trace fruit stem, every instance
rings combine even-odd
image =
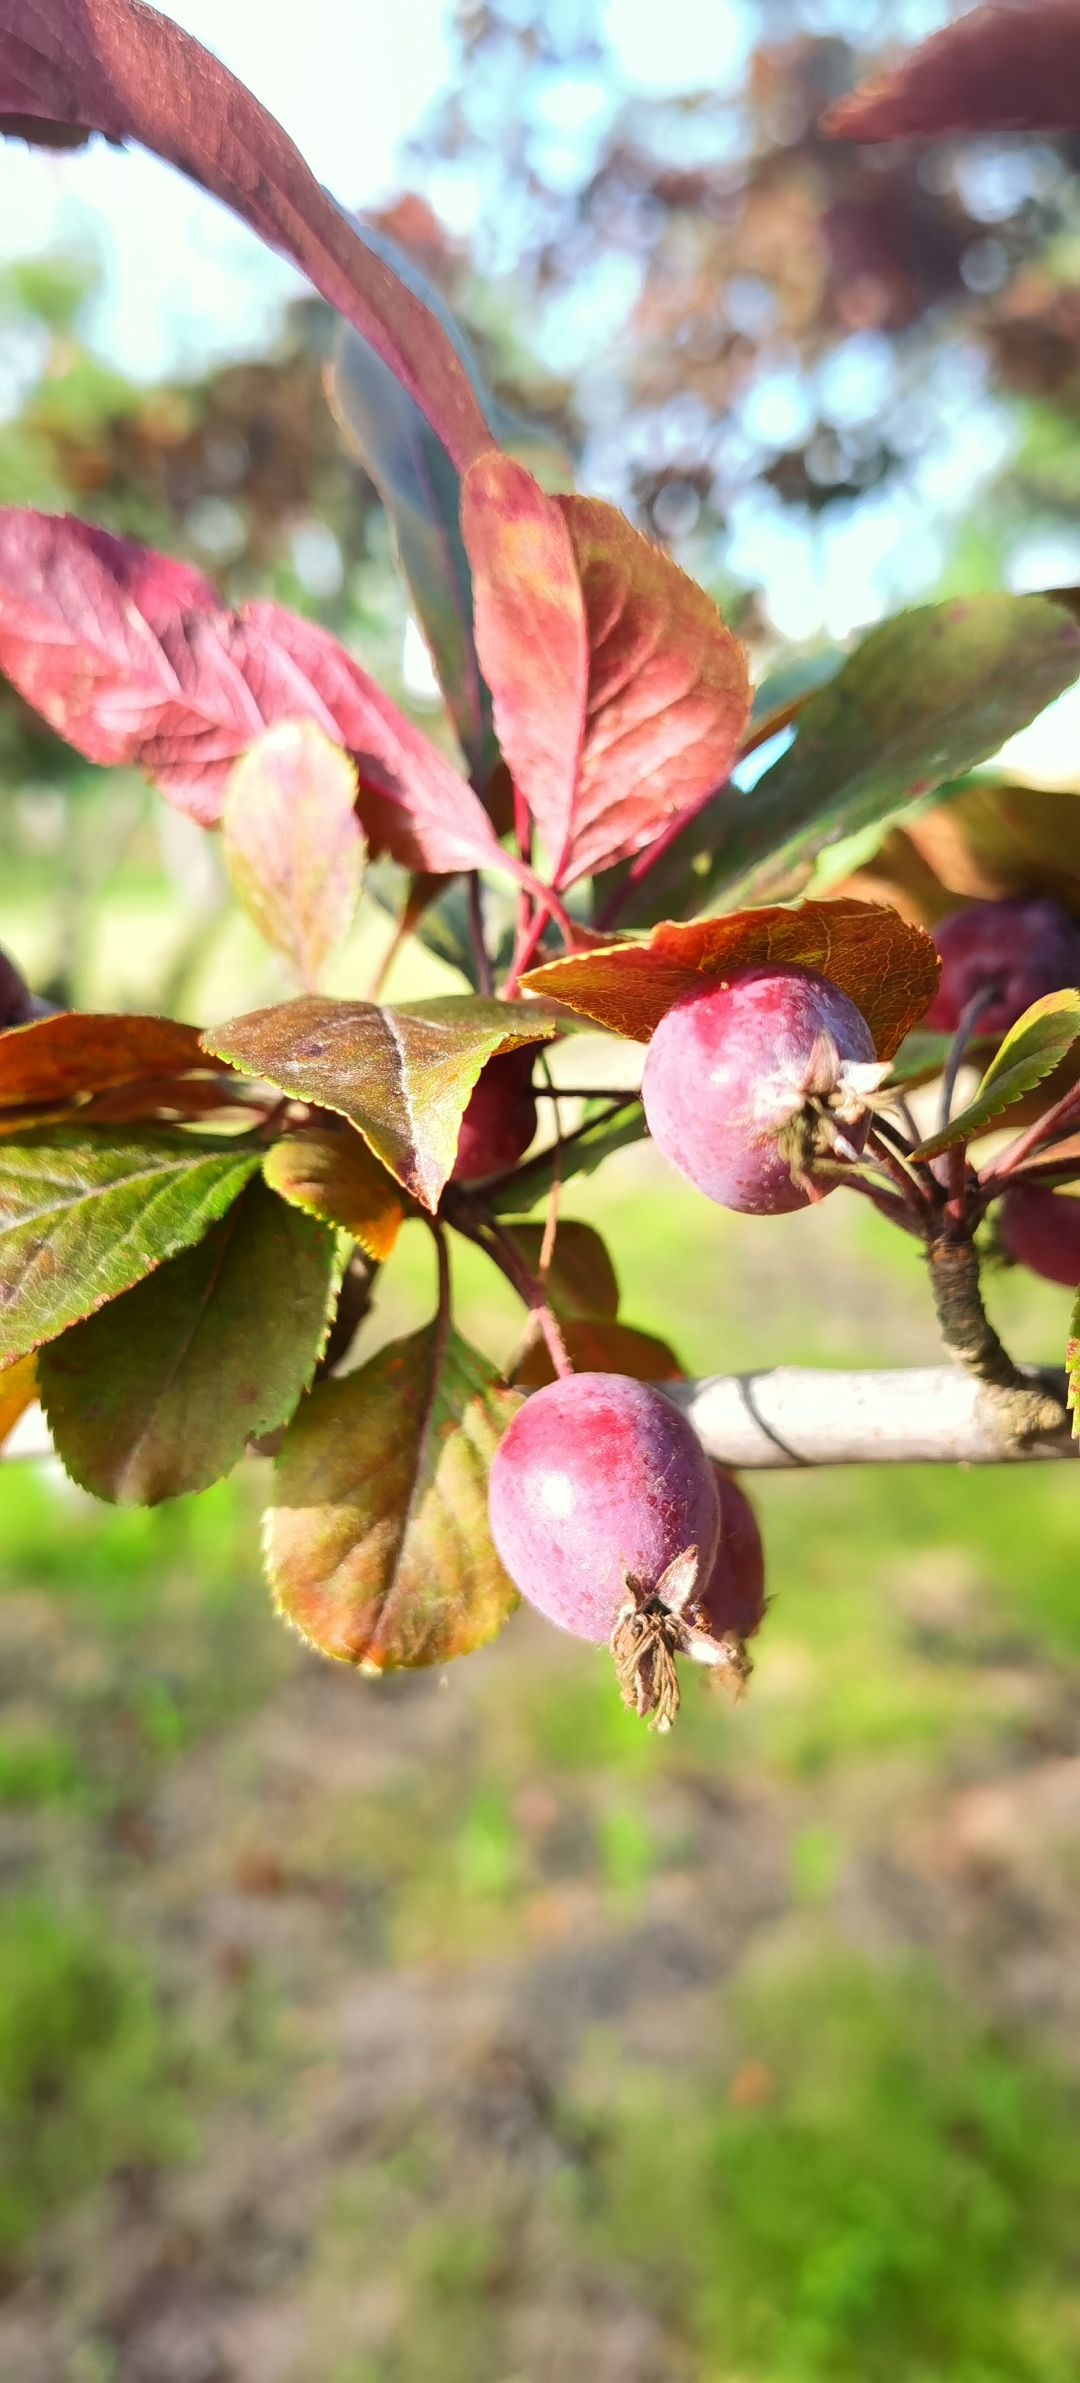
[[[440,1209],[454,1228],[481,1247],[515,1289],[526,1307],[537,1316],[557,1378],[567,1379],[575,1372],[556,1319],[550,1308],[542,1282],[530,1271],[511,1236],[480,1202],[462,1186],[451,1183],[445,1187]]]
[[[474,870],[468,874],[468,903],[470,934],[479,992],[490,998],[494,990],[491,962],[485,942],[481,885],[478,871]]]
[[[995,983],[976,992],[962,1010],[950,1049],[943,1077],[939,1107],[938,1132],[944,1132],[950,1123],[956,1083],[966,1050],[980,1017],[1001,996],[1001,987]]]

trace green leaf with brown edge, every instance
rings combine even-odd
[[[1066,1369],[1068,1384],[1068,1407],[1073,1416],[1073,1436],[1080,1439],[1080,1290],[1078,1290],[1072,1314],[1069,1338],[1066,1351]]]
[[[81,1486],[108,1502],[145,1505],[203,1489],[229,1472],[244,1454],[248,1441],[287,1422],[312,1378],[323,1345],[340,1276],[335,1233],[281,1200],[256,1175],[196,1245],[169,1259],[131,1289],[61,1335],[38,1356],[42,1404],[65,1469]]]
[[[582,1221],[567,1218],[558,1224],[545,1281],[549,1305],[560,1318],[616,1318],[619,1304],[619,1287],[612,1261],[604,1241],[594,1227]],[[544,1224],[518,1221],[505,1228],[532,1273],[538,1274],[545,1237]]]
[[[553,1145],[496,1183],[483,1186],[483,1205],[500,1218],[520,1216],[548,1197],[556,1177],[562,1185],[578,1174],[591,1174],[616,1150],[646,1136],[647,1129],[640,1101],[631,1095],[614,1113],[607,1106],[584,1122],[583,1126],[558,1146]]]
[[[268,730],[240,757],[230,773],[222,818],[225,859],[236,894],[263,938],[289,961],[306,990],[314,990],[326,961],[352,925],[363,881],[367,846],[355,811],[358,781],[355,763],[313,720],[282,721]]]
[[[232,1203],[259,1164],[260,1152],[221,1140],[212,1142],[179,1132],[119,1136],[73,1127],[52,1127],[0,1142],[0,1366],[31,1351],[123,1292],[179,1250],[197,1242]]]
[[[305,1129],[281,1139],[266,1155],[263,1170],[267,1181],[283,1198],[307,1213],[346,1230],[374,1261],[385,1261],[393,1250],[405,1212],[398,1187],[356,1131],[347,1126],[341,1130]]]
[[[643,1381],[661,1382],[685,1379],[684,1371],[671,1347],[659,1338],[609,1318],[572,1318],[562,1322],[562,1335],[571,1361],[576,1371],[619,1373]],[[533,1390],[550,1384],[556,1377],[547,1345],[532,1321],[512,1378],[515,1388]]]
[[[495,1446],[520,1402],[476,1351],[437,1321],[408,1338],[392,1343],[360,1371],[320,1384],[292,1420],[276,1462],[272,1505],[266,1519],[265,1548],[276,1606],[308,1642],[327,1655],[370,1671],[439,1665],[484,1643],[495,1634],[518,1599],[492,1547],[487,1520],[487,1477]]]
[[[1001,1112],[1052,1074],[1080,1036],[1080,991],[1067,989],[1046,995],[1031,1005],[1006,1035],[985,1074],[971,1103],[953,1118],[947,1127],[923,1142],[914,1155],[926,1160],[989,1129]]]
[[[622,942],[544,965],[521,980],[528,990],[551,996],[629,1039],[647,1041],[673,1003],[740,969],[781,964],[811,967],[841,988],[864,1014],[880,1057],[890,1059],[910,1029],[924,1016],[937,986],[941,964],[930,935],[878,904],[846,900],[809,901],[796,908],[759,908],[684,924],[663,922],[641,942]]]
[[[198,1029],[165,1017],[61,1012],[0,1033],[0,1109],[65,1100],[136,1081],[198,1071],[205,1076],[224,1071],[201,1044]]]
[[[453,1167],[462,1116],[483,1064],[496,1053],[553,1037],[557,1027],[525,1005],[465,994],[391,1006],[310,996],[239,1018],[204,1035],[205,1046],[246,1073],[265,1079],[285,1092],[347,1116],[395,1179],[432,1213]]]
[[[696,879],[693,907],[730,907],[797,891],[818,853],[831,843],[889,817],[989,758],[1080,674],[1080,628],[1064,607],[1046,597],[984,594],[905,611],[874,629],[800,716],[794,743],[747,795],[728,787],[709,808],[707,866]]]

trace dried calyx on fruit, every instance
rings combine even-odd
[[[789,1212],[821,1199],[841,1181],[844,1166],[857,1163],[868,1131],[872,1098],[888,1070],[878,1062],[869,1028],[851,1000],[835,985],[811,969],[783,965],[742,970],[677,1002],[660,1021],[646,1055],[642,1091],[648,1127],[664,1155],[709,1198],[732,1209],[758,1214]]]
[[[483,1067],[462,1118],[452,1176],[455,1181],[475,1183],[512,1168],[527,1151],[535,1135],[537,1121],[536,1102],[532,1087],[532,1072],[536,1054],[534,1046],[525,1046],[496,1055]]]
[[[971,1034],[1004,1035],[1034,1002],[1047,994],[1080,984],[1080,927],[1058,901],[1046,895],[979,902],[947,915],[932,931],[943,964],[939,987],[923,1024],[929,1030],[955,1034],[964,1023]]]
[[[674,1655],[683,1653],[720,1671],[738,1693],[746,1667],[729,1636],[713,1637],[703,1612],[701,1587],[713,1577],[721,1516],[713,1469],[689,1423],[657,1389],[624,1376],[583,1372],[547,1386],[528,1399],[505,1432],[491,1465],[489,1512],[493,1541],[504,1566],[524,1597],[551,1621],[583,1638],[611,1646],[624,1699],[661,1731],[670,1728],[680,1701]]]

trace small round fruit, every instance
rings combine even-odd
[[[1034,1001],[1052,992],[1080,984],[1080,926],[1055,899],[1047,895],[980,902],[947,915],[932,931],[943,964],[939,987],[923,1024],[930,1030],[954,1034],[964,1011],[980,993],[996,993],[972,1026],[973,1035],[1002,1036]]]
[[[1080,1199],[1037,1185],[1018,1184],[1006,1191],[998,1216],[998,1232],[1003,1247],[1012,1259],[1048,1280],[1074,1289],[1080,1285]]]
[[[723,1468],[713,1465],[720,1510],[720,1539],[714,1564],[699,1601],[701,1619],[712,1637],[722,1640],[728,1633],[745,1642],[761,1625],[766,1603],[764,1550],[754,1508],[737,1479]]]
[[[479,1181],[512,1168],[527,1150],[535,1135],[537,1118],[531,1079],[536,1046],[523,1046],[495,1056],[484,1065],[463,1115],[452,1176],[455,1181]]]
[[[654,1139],[669,1161],[712,1200],[735,1210],[758,1214],[792,1212],[836,1187],[839,1177],[818,1162],[861,1149],[870,1120],[866,1100],[886,1071],[878,1066],[869,1027],[847,994],[812,970],[790,966],[745,969],[680,1001],[662,1017],[646,1053],[642,1089],[646,1119]]]
[[[594,1643],[608,1642],[632,1579],[651,1591],[677,1557],[696,1546],[702,1575],[712,1571],[720,1518],[712,1469],[691,1426],[669,1400],[651,1386],[620,1375],[582,1373],[545,1386],[522,1405],[496,1449],[489,1478],[489,1511],[492,1534],[501,1561],[523,1596],[551,1621]]]

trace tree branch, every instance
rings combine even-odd
[[[1012,1427],[1008,1402],[957,1365],[897,1370],[853,1372],[780,1367],[764,1372],[662,1386],[690,1418],[708,1453],[730,1469],[778,1469],[875,1463],[937,1463],[992,1464],[1076,1457],[1079,1448],[1065,1419],[1051,1431],[1030,1431],[1020,1438]],[[1046,1414],[1062,1414],[1065,1390],[1064,1375],[1052,1369],[1023,1368],[1033,1405]]]

